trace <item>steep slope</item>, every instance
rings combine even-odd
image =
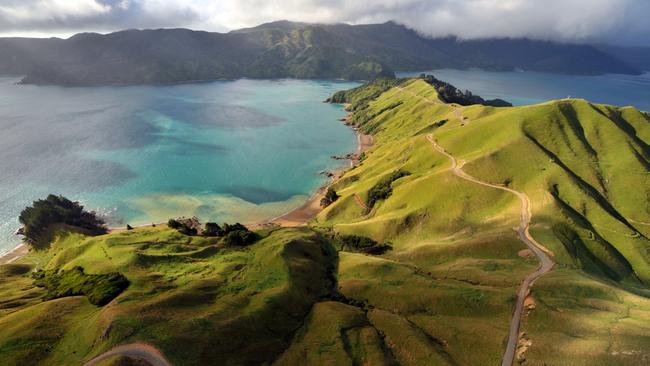
[[[301,78],[338,78],[362,80],[393,76],[393,70],[422,70],[445,67],[454,68],[480,67],[491,70],[509,70],[520,69],[563,73],[586,74],[621,73],[638,74],[640,70],[627,64],[617,57],[587,45],[574,45],[526,40],[493,39],[489,40],[461,41],[453,38],[430,39],[393,22],[365,25],[295,23],[282,21],[225,33],[212,33],[182,29],[130,30],[103,35],[91,33],[79,34],[68,39],[46,39],[0,38],[0,74],[26,75],[23,83],[70,85],[167,83],[247,77],[266,78],[296,77]]]
[[[364,132],[373,133],[378,143],[374,153],[382,157],[393,156],[390,160],[382,159],[378,170],[371,153],[363,165],[347,174],[362,178],[368,173],[376,181],[379,171],[386,172],[402,169],[412,173],[400,186],[413,184],[415,190],[426,175],[437,171],[429,166],[437,158],[424,155],[426,133],[430,133],[455,156],[468,161],[464,169],[474,176],[528,192],[534,203],[533,213],[538,217],[540,227],[544,216],[555,217],[557,222],[588,234],[589,257],[599,258],[596,262],[609,261],[609,265],[601,268],[613,279],[633,283],[649,283],[650,267],[646,250],[649,243],[647,225],[641,224],[650,221],[647,190],[650,149],[646,141],[650,133],[649,116],[634,109],[591,104],[583,100],[555,101],[539,105],[513,108],[496,108],[481,106],[462,107],[441,102],[433,88],[419,80],[389,90],[360,110],[356,110],[351,120]],[[389,221],[374,235],[383,240],[399,240],[406,234],[389,232],[396,211],[383,207],[390,204],[390,199],[356,224],[345,225],[365,227],[376,221]],[[340,211],[347,211],[343,199],[321,215],[325,222],[338,223]],[[557,238],[553,244],[555,252],[577,255],[575,250],[562,243],[561,227],[555,226]],[[401,208],[402,216],[414,215],[421,202]],[[364,180],[360,179],[342,191],[354,191],[356,186],[364,187]],[[573,259],[598,272],[590,261]],[[643,189],[629,189],[630,185]],[[558,214],[566,220],[557,220]]]
[[[23,285],[20,289],[0,285],[3,301],[3,309],[0,315],[0,365],[79,365],[115,345],[137,343],[154,344],[173,365],[223,364],[227,365],[258,364],[275,359],[287,346],[294,332],[302,323],[314,303],[332,291],[332,269],[336,254],[328,242],[315,233],[305,229],[284,230],[265,234],[266,238],[246,249],[228,248],[218,245],[214,238],[188,237],[170,229],[159,227],[89,238],[79,234],[61,232],[51,251],[32,254],[23,260],[27,268],[66,269],[79,265],[93,273],[122,272],[131,282],[128,290],[103,308],[92,305],[83,297],[76,296],[41,302],[24,271],[5,272],[10,267],[2,266],[4,282]]]
[[[648,142],[650,138],[650,117],[634,109],[591,104],[582,100],[566,100],[525,107],[500,108],[443,104],[433,88],[420,79],[390,88],[382,94],[356,92],[350,96],[352,115],[350,119],[362,131],[373,134],[376,144],[360,166],[347,173],[335,187],[341,198],[319,215],[318,224],[342,233],[367,235],[380,242],[391,241],[394,250],[385,255],[384,262],[396,267],[379,266],[378,260],[355,255],[342,254],[338,277],[344,296],[368,302],[369,306],[396,311],[403,317],[425,328],[433,338],[442,340],[451,358],[460,364],[486,363],[470,357],[465,351],[469,344],[485,353],[501,355],[506,333],[501,323],[512,308],[510,300],[498,302],[498,293],[511,296],[525,272],[532,272],[535,262],[512,231],[519,217],[519,201],[490,188],[472,185],[451,175],[447,158],[433,149],[427,138],[428,134],[464,164],[463,170],[477,179],[527,193],[532,204],[531,235],[553,252],[558,268],[535,285],[529,306],[537,301],[537,308],[524,318],[523,329],[529,333],[519,344],[531,343],[528,362],[535,364],[551,361],[574,364],[635,364],[629,352],[647,357],[648,327],[637,325],[648,320],[650,271],[649,208]],[[387,175],[398,170],[412,173],[392,183],[392,195],[369,210],[361,206],[374,184]],[[399,267],[435,277],[436,289],[428,292],[421,287],[411,288],[414,281],[397,271]],[[496,343],[467,338],[464,332],[476,332],[476,320],[489,326]],[[477,307],[442,302],[446,293],[460,300],[466,291],[475,291]],[[578,331],[592,340],[557,351],[559,344]],[[630,323],[617,323],[616,332],[608,332],[609,322],[631,314]],[[603,323],[591,322],[589,333],[576,327],[593,316]],[[612,342],[612,346],[594,350],[594,345]],[[491,317],[482,313],[490,303]],[[472,324],[461,323],[472,318]]]

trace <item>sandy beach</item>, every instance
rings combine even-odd
[[[12,263],[14,261],[24,256],[29,252],[29,248],[26,244],[22,243],[16,247],[11,251],[1,257],[0,258],[0,265]]]

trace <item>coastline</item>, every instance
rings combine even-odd
[[[17,246],[7,253],[0,257],[0,265],[9,264],[21,258],[26,255],[29,251],[29,247],[23,242]]]
[[[254,230],[270,226],[290,227],[294,227],[306,225],[309,221],[316,217],[323,209],[320,205],[321,200],[330,186],[337,182],[340,178],[348,169],[341,167],[333,172],[330,181],[316,190],[308,200],[302,205],[284,214],[261,223],[255,223],[247,226]],[[357,155],[350,159],[350,167],[353,167],[359,163],[359,155],[367,150],[373,145],[374,141],[372,135],[367,135],[363,134],[357,129],[347,124],[347,122],[351,114],[349,111],[346,116],[342,121],[349,127],[353,129],[357,137]],[[347,103],[344,108],[347,112]]]
[[[258,230],[269,226],[292,227],[302,226],[307,224],[311,220],[323,209],[320,205],[320,201],[324,196],[328,187],[335,183],[348,169],[344,167],[340,167],[333,172],[330,181],[326,184],[320,187],[310,196],[308,200],[301,205],[285,213],[273,218],[261,222],[244,224],[252,230]],[[351,168],[357,164],[359,154],[368,150],[374,143],[372,136],[363,134],[356,129],[350,126],[355,132],[358,144],[356,157],[349,159]],[[0,265],[9,264],[25,256],[29,251],[29,247],[23,242],[22,242],[10,251],[0,257]],[[115,233],[127,231],[126,227],[108,227],[108,233]],[[141,228],[157,226],[166,224],[166,222],[133,226],[133,228]],[[346,126],[350,114],[348,114],[345,119]]]
[[[307,224],[312,219],[322,210],[320,203],[326,192],[328,187],[335,183],[346,170],[346,168],[341,167],[332,173],[330,181],[326,184],[320,187],[301,205],[285,213],[278,216],[262,222],[247,224],[244,225],[253,230],[258,230],[269,226],[292,227],[302,226]]]

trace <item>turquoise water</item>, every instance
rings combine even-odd
[[[529,72],[490,72],[479,70],[457,70],[443,69],[425,72],[433,74],[439,79],[446,81],[461,89],[467,89],[485,98],[501,98],[507,100],[516,105],[533,104],[566,97],[583,98],[595,103],[601,103],[622,106],[631,105],[645,111],[650,111],[650,73],[637,76],[612,74],[596,76],[583,76],[563,75]],[[420,72],[400,73],[399,76],[417,76]]]
[[[63,194],[104,215],[112,226],[133,225],[164,221],[170,217],[196,215],[205,220],[255,222],[277,216],[299,205],[325,180],[318,172],[344,164],[329,158],[356,150],[354,133],[337,121],[344,113],[339,106],[325,104],[321,101],[335,91],[352,87],[358,84],[331,81],[269,80],[244,80],[168,86],[62,88],[15,85],[16,78],[0,78],[0,253],[10,250],[20,239],[12,234],[18,226],[17,216],[25,206],[49,193]],[[439,78],[488,98],[503,98],[517,105],[537,103],[571,96],[614,105],[631,105],[650,111],[650,74],[640,75],[569,76],[527,72],[488,72],[477,70],[437,70],[431,72]],[[419,73],[401,73],[408,77]]]
[[[337,90],[350,88],[358,84],[331,81],[267,80],[243,80],[169,86],[109,87],[70,88],[15,85],[16,78],[0,78],[0,253],[10,250],[20,239],[12,234],[19,225],[16,217],[25,206],[49,193],[62,194],[104,215],[112,226],[133,225],[164,221],[170,217],[196,215],[205,220],[254,222],[275,217],[301,204],[326,179],[318,172],[345,164],[329,157],[354,151],[357,147],[354,133],[337,120],[345,116],[340,106],[321,103],[325,98]]]

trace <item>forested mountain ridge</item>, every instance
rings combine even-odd
[[[182,29],[128,30],[108,34],[84,33],[65,39],[0,38],[0,74],[24,75],[23,83],[64,85],[139,84],[169,83],[249,77],[254,78],[339,78],[353,80],[369,80],[378,77],[392,77],[396,71],[478,67],[489,70],[525,70],[575,74],[600,74],[607,73],[640,74],[640,70],[612,54],[588,45],[575,45],[519,39],[494,39],[463,41],[450,37],[431,39],[394,22],[364,25],[298,23],[280,21],[225,33],[215,33]]]

